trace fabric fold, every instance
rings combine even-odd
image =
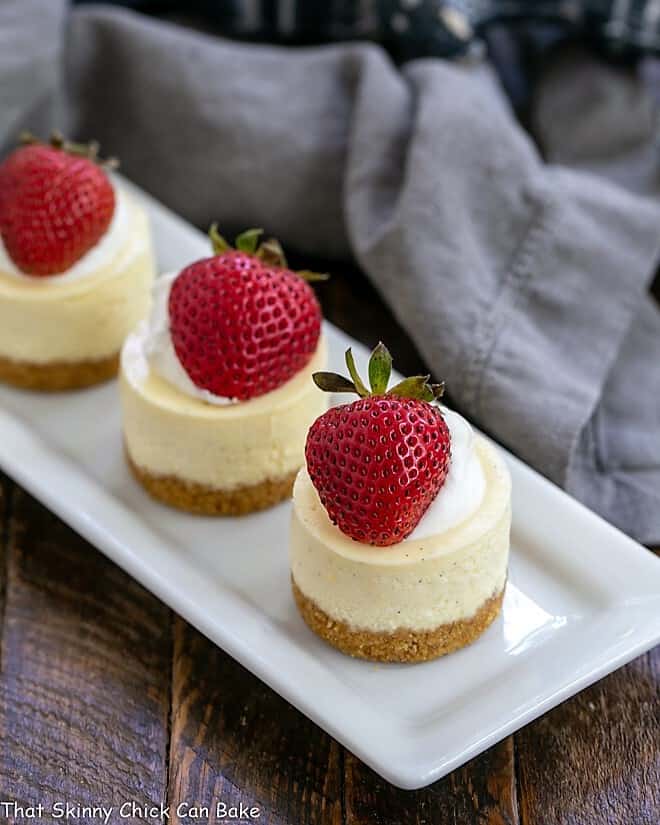
[[[617,358],[606,380],[601,398],[590,420],[580,435],[580,441],[573,454],[566,480],[566,489],[592,509],[606,513],[612,522],[621,529],[634,535],[645,544],[659,546],[658,514],[660,505],[660,310],[652,298],[645,296],[632,322]]]
[[[62,43],[66,18],[67,0],[4,0],[0,5],[0,146],[7,143],[7,148],[11,148],[15,135],[27,118],[35,131],[51,129],[53,120],[59,119],[62,113],[54,108],[58,105],[61,79]]]
[[[517,125],[491,74],[483,68],[459,68],[436,61],[419,61],[404,70],[418,99],[415,107],[399,104],[400,113],[416,111],[416,121],[409,133],[399,191],[384,190],[378,161],[397,138],[389,110],[373,105],[377,87],[364,94],[366,105],[353,113],[362,130],[350,148],[346,205],[352,242],[359,259],[433,368],[446,379],[455,400],[477,423],[558,483],[564,485],[582,432],[595,409],[612,366],[653,275],[660,251],[660,211],[656,202],[633,195],[590,174],[543,164],[531,143]],[[377,227],[374,201],[382,214],[388,193],[397,202]]]

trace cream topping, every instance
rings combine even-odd
[[[115,208],[108,229],[94,246],[90,249],[70,268],[66,272],[47,276],[35,276],[24,273],[18,268],[9,255],[0,234],[0,272],[15,279],[32,282],[37,285],[52,286],[66,283],[90,276],[109,265],[123,249],[130,234],[129,209],[125,193],[112,181],[115,197]]]
[[[474,433],[471,426],[461,415],[443,406],[442,412],[450,433],[451,445],[451,462],[445,482],[411,534],[405,541],[417,540],[445,532],[471,516],[479,507],[485,491],[485,479],[483,469],[475,449]]]

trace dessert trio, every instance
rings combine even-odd
[[[30,136],[0,165],[0,380],[22,389],[48,391],[75,390],[119,376],[125,458],[135,478],[153,498],[183,511],[209,515],[243,515],[293,497],[290,536],[290,566],[293,597],[302,618],[313,632],[345,654],[378,661],[419,662],[445,655],[476,640],[499,614],[507,579],[511,509],[511,480],[498,448],[476,434],[463,418],[439,403],[444,385],[431,383],[428,376],[412,376],[390,387],[392,360],[383,343],[373,349],[365,382],[357,371],[351,350],[346,351],[347,378],[326,371],[327,352],[320,307],[311,283],[327,276],[289,268],[280,244],[253,229],[239,235],[233,247],[212,226],[208,257],[156,278],[147,214],[109,171],[113,164],[99,160],[97,144],[72,144],[56,133],[47,145]],[[328,407],[328,393],[356,394],[355,400]]]

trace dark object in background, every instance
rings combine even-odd
[[[381,43],[399,61],[426,56],[457,56],[469,53],[493,23],[527,20],[553,22],[564,36],[591,40],[615,56],[660,52],[660,8],[654,0],[456,0],[297,0],[133,0],[114,0],[115,4],[156,15],[181,14],[197,17],[229,36],[254,40],[294,44],[313,44],[322,42],[366,39]],[[73,0],[77,3],[92,3],[98,0]]]

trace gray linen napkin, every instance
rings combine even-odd
[[[657,544],[660,501],[660,307],[648,294],[639,305],[589,421],[583,430],[567,473],[566,486],[578,498],[650,544]],[[576,47],[559,55],[541,78],[534,115],[536,132],[542,136],[546,155],[557,163],[586,169],[632,191],[652,197],[660,204],[660,150],[657,102],[660,92],[660,66],[657,61],[646,60],[636,73],[608,67]]]
[[[66,0],[3,0],[0,4],[0,144],[27,117],[35,127],[49,126],[59,116],[54,107],[60,102],[57,93],[59,83]]]
[[[446,378],[459,408],[508,447],[632,535],[648,543],[660,543],[660,320],[647,292],[660,252],[660,198],[645,185],[621,185],[621,179],[581,162],[561,162],[561,141],[555,141],[546,164],[516,121],[492,71],[487,65],[457,65],[434,59],[415,61],[397,70],[378,47],[357,44],[297,50],[235,44],[122,11],[98,8],[76,10],[69,21],[66,45],[66,99],[71,133],[99,138],[106,151],[121,156],[124,172],[174,209],[203,227],[216,218],[228,231],[258,224],[300,251],[338,258],[356,256],[438,376]],[[617,98],[618,117],[605,118],[611,137],[597,147],[601,161],[624,139],[641,107],[619,91],[629,87],[630,76],[600,67],[613,75],[606,94]],[[542,125],[558,96],[550,75],[542,87],[536,123]],[[595,113],[564,105],[569,133]]]

